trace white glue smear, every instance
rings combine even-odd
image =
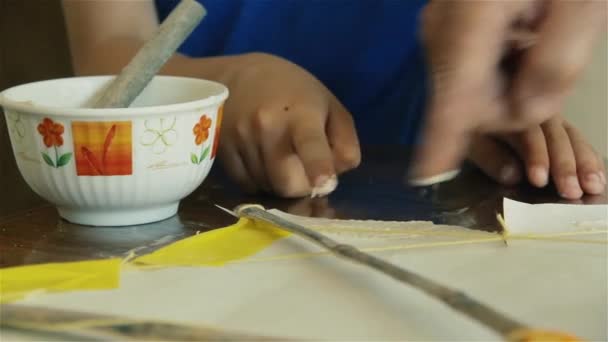
[[[311,194],[311,198],[320,197],[326,196],[327,195],[331,193],[337,188],[338,183],[337,176],[333,175],[330,177],[324,182],[319,186],[313,188]]]

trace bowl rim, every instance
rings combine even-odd
[[[191,77],[177,76],[157,75],[153,78],[157,78],[192,81],[210,84],[218,87],[223,90],[218,95],[211,95],[199,100],[156,106],[117,108],[85,108],[63,107],[32,104],[28,102],[12,100],[6,96],[7,93],[16,89],[42,83],[48,83],[73,79],[98,79],[109,80],[117,75],[99,75],[95,76],[79,76],[60,78],[31,82],[11,87],[0,92],[0,107],[34,115],[52,115],[64,117],[81,117],[85,116],[88,118],[101,117],[105,118],[116,117],[154,115],[160,115],[172,112],[184,111],[211,106],[224,101],[229,97],[229,90],[224,84],[209,80]]]

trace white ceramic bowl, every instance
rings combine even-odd
[[[61,217],[73,223],[98,226],[121,226],[147,223],[162,220],[176,214],[179,201],[195,190],[204,180],[213,164],[218,141],[223,102],[229,97],[225,86],[211,81],[179,77],[157,76],[129,108],[115,109],[94,109],[85,107],[113,77],[100,76],[96,77],[79,77],[38,82],[10,88],[0,94],[0,104],[4,109],[12,145],[19,170],[30,187],[42,197],[56,205]]]

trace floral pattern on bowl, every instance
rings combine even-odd
[[[198,147],[202,145],[200,155],[197,155],[197,153],[191,153],[190,158],[192,163],[197,165],[204,161],[208,157],[209,153],[211,147],[204,143],[209,139],[209,130],[212,124],[212,121],[207,115],[203,114],[195,125],[193,131],[195,138],[195,143]]]
[[[47,152],[40,152],[45,163],[51,167],[56,168],[62,167],[68,164],[72,157],[72,152],[68,152],[60,154],[59,150],[64,144],[63,134],[65,130],[63,125],[45,117],[42,122],[38,124],[37,129],[38,133],[42,136],[43,142],[47,149],[52,149],[54,152],[54,157],[51,157]]]
[[[0,103],[5,115],[14,154],[20,173],[31,188],[39,195],[55,205],[61,217],[73,223],[98,226],[120,226],[149,223],[165,219],[176,214],[180,201],[197,189],[207,176],[215,160],[210,156],[217,137],[220,107],[228,96],[228,88],[218,83],[198,79],[168,76],[156,76],[134,104],[128,108],[89,108],[83,105],[111,80],[112,76],[94,76],[42,81],[9,88],[0,93]]]

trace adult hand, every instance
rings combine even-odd
[[[457,168],[465,157],[472,137],[481,133],[524,131],[545,122],[561,111],[562,103],[589,59],[596,38],[606,25],[607,2],[586,0],[572,1],[484,1],[449,1],[431,1],[425,10],[423,20],[423,30],[432,78],[432,95],[422,143],[417,152],[416,164],[412,172],[414,178],[430,177]]]

